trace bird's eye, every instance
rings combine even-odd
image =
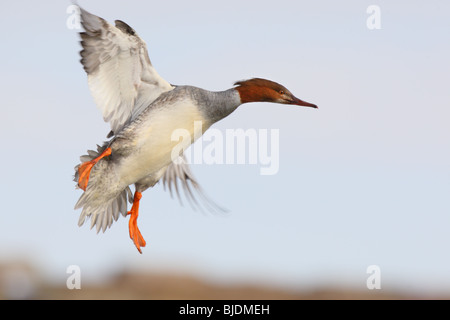
[[[282,90],[280,91],[279,92],[280,95],[284,95],[285,93],[286,92]]]

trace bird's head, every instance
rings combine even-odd
[[[301,100],[296,97],[287,89],[283,86],[275,82],[269,80],[258,78],[254,78],[249,80],[239,81],[235,83],[236,89],[239,93],[242,103],[257,102],[268,102],[303,106],[307,107],[318,108],[316,105]]]

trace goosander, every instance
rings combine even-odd
[[[160,181],[168,185],[171,193],[173,185],[178,192],[178,182],[184,187],[187,195],[195,201],[191,191],[191,186],[202,196],[202,190],[193,176],[183,155],[174,158],[172,152],[179,142],[171,139],[172,133],[179,128],[187,130],[193,137],[197,138],[216,122],[226,117],[243,104],[253,102],[269,102],[318,108],[316,105],[298,99],[285,87],[273,81],[257,78],[236,82],[232,88],[224,91],[214,92],[191,86],[179,86],[170,84],[157,73],[149,58],[146,44],[131,26],[117,19],[114,26],[103,19],[80,8],[81,24],[85,31],[80,33],[82,49],[81,62],[87,75],[89,87],[96,103],[102,113],[104,120],[110,124],[111,130],[108,136],[109,140],[101,146],[97,146],[97,151],[89,150],[88,154],[80,157],[81,163],[75,167],[74,181],[83,192],[74,209],[82,209],[78,224],[82,226],[86,219],[90,218],[92,227],[105,231],[121,214],[125,217],[130,214],[129,227],[129,234],[140,254],[146,243],[137,226],[139,205],[143,192]],[[194,124],[197,120],[202,123],[201,132],[194,132]],[[192,138],[183,146],[183,150],[196,140]],[[129,187],[133,183],[135,187],[134,197]],[[131,210],[127,212],[127,199],[132,205]]]

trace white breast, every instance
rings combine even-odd
[[[171,104],[159,109],[148,112],[144,120],[136,129],[133,136],[132,147],[129,152],[129,156],[123,159],[120,163],[120,168],[118,168],[118,174],[122,182],[127,185],[132,184],[147,176],[156,172],[169,164],[173,161],[172,156],[174,148],[180,149],[180,143],[187,147],[197,138],[201,136],[206,129],[211,125],[202,115],[195,104],[190,100],[186,101],[176,101]],[[182,139],[178,140],[179,132],[189,136],[190,139]],[[193,132],[199,128],[203,129],[199,132]]]

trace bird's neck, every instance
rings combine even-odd
[[[201,90],[197,92],[197,99],[206,118],[210,120],[212,124],[222,119],[229,115],[242,104],[252,102],[257,102],[272,101],[273,99],[268,93],[269,91],[260,86],[244,85],[240,85],[225,91],[214,92]]]
[[[235,88],[233,88],[225,91],[213,92],[207,91],[206,96],[201,98],[203,100],[201,104],[199,104],[203,106],[201,108],[206,117],[213,123],[214,123],[228,116],[239,107],[242,103],[240,96],[238,92]]]

